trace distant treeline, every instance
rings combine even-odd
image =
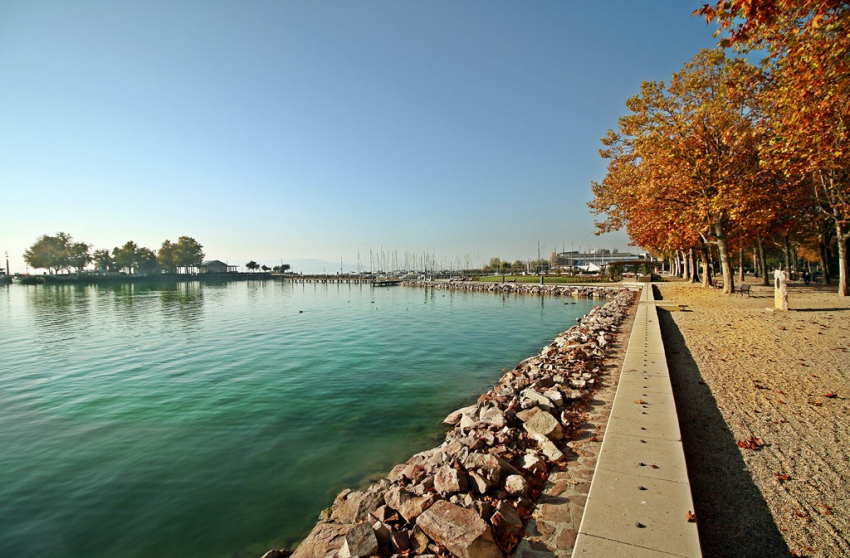
[[[93,263],[98,270],[115,272],[122,271],[133,273],[148,273],[161,270],[173,273],[200,265],[204,258],[203,246],[192,237],[182,236],[175,242],[166,239],[155,253],[151,248],[139,247],[132,239],[119,248],[92,250],[92,245],[84,242],[75,242],[70,234],[62,232],[52,235],[42,235],[24,252],[24,260],[31,267],[37,269],[46,269],[51,273],[74,270],[80,272]]]

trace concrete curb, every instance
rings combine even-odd
[[[642,558],[673,556],[693,558],[702,557],[696,523],[688,520],[694,510],[670,379],[651,285],[645,283],[624,359],[623,368],[573,552],[573,558],[623,556]]]

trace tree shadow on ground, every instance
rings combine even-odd
[[[726,425],[715,399],[707,385],[701,383],[701,373],[689,350],[681,333],[669,312],[659,308],[658,315],[677,408],[703,556],[710,557],[791,557],[790,552],[761,493],[754,483],[737,448],[735,438]]]

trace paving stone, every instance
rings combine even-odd
[[[577,536],[577,532],[573,530],[568,530],[566,529],[561,531],[557,538],[556,543],[556,547],[560,550],[568,550],[572,551],[574,547]]]
[[[541,520],[536,522],[536,529],[541,537],[548,538],[555,534],[556,530],[555,525],[545,521]]]
[[[571,504],[583,507],[586,505],[587,498],[587,494],[575,494],[569,498]]]
[[[539,508],[541,509],[540,518],[545,521],[560,523],[571,523],[571,519],[570,506],[567,504],[544,504]]]

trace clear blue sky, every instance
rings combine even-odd
[[[4,0],[0,7],[0,250],[9,250],[12,271],[23,271],[22,253],[41,234],[65,231],[97,248],[111,248],[130,240],[156,250],[164,240],[188,234],[203,244],[208,257],[242,265],[250,259],[271,265],[306,258],[354,264],[368,260],[369,249],[434,253],[438,258],[469,257],[473,265],[497,255],[510,260],[535,257],[539,241],[545,254],[565,246],[629,248],[624,232],[596,238],[586,202],[591,199],[590,181],[603,179],[606,163],[598,156],[599,140],[626,110],[624,104],[644,80],[666,80],[701,48],[713,46],[712,29],[690,14],[703,0],[543,1],[220,1],[210,0],[126,1]]]

